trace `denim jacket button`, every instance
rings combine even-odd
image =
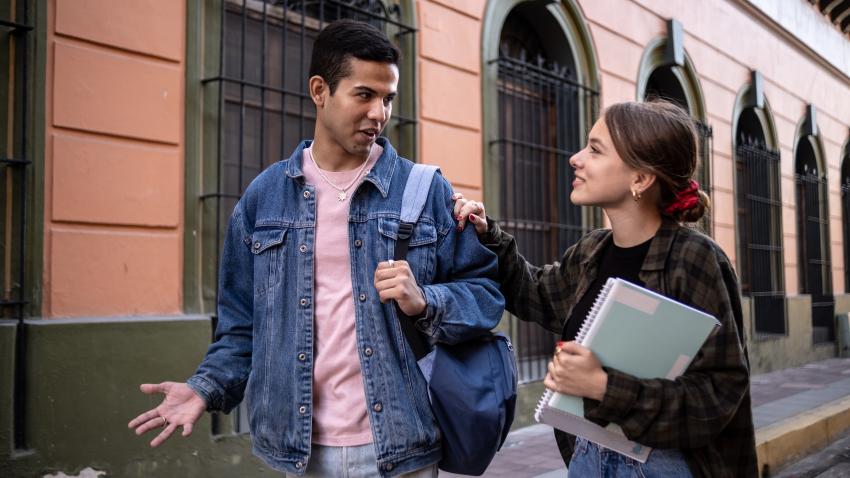
[[[303,197],[306,199],[309,199],[311,195],[312,194],[308,191],[304,191],[303,193]]]
[[[259,250],[261,247],[261,243],[258,241],[257,241],[253,243],[253,247],[255,250]]]
[[[307,411],[307,407],[302,405],[302,406],[299,407],[299,413],[301,414],[305,414]]]
[[[388,472],[393,470],[394,466],[392,463],[388,463],[384,465],[384,467],[385,471],[389,471]]]
[[[430,325],[430,322],[428,321],[423,321],[421,324],[423,329],[427,329]]]
[[[308,302],[306,298],[301,298],[299,302],[301,306],[306,306]]]
[[[298,461],[300,462],[296,462],[295,466],[297,469],[301,469],[304,466],[302,462]]]
[[[371,357],[373,355],[373,351],[371,347],[366,347],[364,351],[364,353],[367,357]]]
[[[360,247],[362,246],[362,240],[358,239],[356,241],[355,239],[354,245],[359,248]]]
[[[303,362],[304,361],[306,360],[306,354],[304,353],[299,353],[298,356],[298,360]]]
[[[379,401],[379,403],[375,403],[373,406],[373,410],[376,412],[381,412],[382,410],[382,405]]]
[[[359,300],[362,302],[366,300],[366,295],[362,293],[359,296]]]
[[[307,246],[303,244],[299,247],[300,252],[303,253],[307,252]]]

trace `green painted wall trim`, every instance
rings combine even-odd
[[[41,314],[44,228],[44,159],[46,118],[45,114],[47,13],[47,0],[32,0],[24,2],[17,1],[14,21],[30,26],[31,30],[19,34],[9,35],[5,29],[0,54],[0,62],[8,66],[12,41],[19,47],[25,42],[26,58],[16,49],[14,91],[10,97],[0,96],[0,110],[6,111],[10,103],[23,96],[26,88],[25,103],[21,106],[26,112],[26,124],[13,120],[13,155],[20,154],[25,148],[25,157],[15,158],[30,161],[25,167],[13,167],[8,170],[17,175],[19,170],[24,171],[25,194],[24,200],[25,216],[21,219],[25,224],[23,243],[24,250],[23,293],[22,299],[28,303],[23,308],[24,317],[35,316]],[[0,2],[0,18],[12,19],[11,2]],[[11,69],[5,68],[0,71],[0,82],[7,88]],[[18,188],[16,182],[13,188],[15,196],[12,206],[16,212],[22,210],[18,200]],[[17,284],[17,265],[18,255],[16,250],[13,254],[12,273]],[[19,223],[12,231],[14,244],[18,244]],[[0,148],[6,156],[6,137],[0,139]],[[18,119],[21,112],[15,104],[14,117]],[[23,138],[19,135],[21,127],[27,129]],[[27,7],[27,18],[23,17],[23,5]],[[26,72],[18,69],[26,61]]]
[[[704,123],[706,122],[706,112],[704,98],[698,75],[689,55],[684,51],[684,66],[674,66],[670,68],[679,81],[687,98],[690,115]],[[645,49],[639,64],[639,69],[637,79],[636,100],[642,102],[645,98],[646,88],[650,76],[659,67],[667,66],[666,50],[668,41],[666,36],[660,36],[649,42]]]
[[[204,214],[204,203],[200,198],[205,192],[215,190],[217,178],[215,169],[203,166],[211,163],[206,157],[216,154],[218,143],[216,126],[219,83],[202,84],[202,79],[217,74],[219,67],[221,0],[191,0],[187,5],[186,46],[186,85],[185,136],[184,230],[183,310],[188,313],[215,313],[214,303],[210,300],[215,291],[215,266],[209,258],[216,257],[214,237],[209,237],[208,227],[204,228],[204,217],[209,218],[211,214]]]
[[[32,103],[31,109],[32,125],[28,140],[32,163],[30,168],[29,193],[29,201],[27,241],[28,251],[25,267],[25,286],[28,293],[27,299],[29,303],[25,310],[25,316],[40,316],[43,298],[42,276],[44,269],[44,236],[45,232],[44,217],[45,202],[44,197],[45,168],[44,164],[45,146],[45,135],[47,120],[45,107],[46,97],[47,25],[47,0],[38,0],[33,2],[35,13],[34,21],[35,31],[31,50],[33,54],[29,74],[31,79]]]
[[[10,464],[10,458],[13,452],[14,442],[14,415],[13,404],[14,390],[15,344],[17,325],[17,321],[9,320],[0,320],[0,476],[12,476]]]
[[[178,316],[26,321],[28,341],[28,400],[26,414],[28,442],[33,453],[16,456],[11,455],[8,441],[10,360],[6,356],[14,339],[14,326],[0,324],[0,439],[0,476],[39,476],[60,471],[73,475],[87,467],[106,472],[107,476],[134,477],[192,477],[273,476],[272,471],[251,455],[249,435],[212,435],[210,414],[202,418],[191,437],[183,438],[177,434],[159,448],[151,449],[148,444],[154,434],[139,437],[127,428],[127,422],[138,414],[159,404],[162,396],[147,396],[138,390],[140,382],[183,381],[193,373],[210,343],[211,325],[208,318],[200,316]]]

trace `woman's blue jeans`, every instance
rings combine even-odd
[[[642,463],[613,451],[606,449],[577,436],[574,453],[569,466],[568,476],[572,478],[598,477],[599,478],[692,478],[689,468],[681,452],[675,449],[653,449],[646,463]]]

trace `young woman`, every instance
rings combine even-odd
[[[586,417],[600,424],[617,423],[629,439],[654,448],[645,464],[556,430],[556,439],[571,476],[634,477],[741,477],[758,476],[749,387],[749,375],[737,278],[728,258],[716,243],[701,233],[680,224],[699,220],[708,208],[708,197],[691,178],[697,166],[697,139],[693,122],[681,108],[666,102],[626,103],[609,106],[591,130],[587,146],[569,160],[576,173],[570,198],[574,204],[602,207],[612,227],[590,232],[564,253],[561,262],[539,267],[529,264],[518,252],[514,238],[485,216],[484,204],[455,195],[455,214],[462,229],[468,220],[477,229],[479,240],[498,255],[501,290],[505,296],[507,309],[523,320],[532,321],[562,336],[566,343],[558,345],[543,384],[552,390],[584,397]],[[621,277],[712,314],[722,324],[707,340],[685,373],[677,379],[639,379],[612,368],[602,367],[592,352],[572,341],[597,294],[609,277]]]

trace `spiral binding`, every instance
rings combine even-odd
[[[605,300],[616,282],[616,278],[609,278],[596,298],[589,312],[578,332],[576,336],[576,342],[582,345],[591,327],[596,319]],[[546,389],[535,410],[535,419],[539,422],[539,415],[542,411],[543,407],[547,405],[555,391]]]
[[[539,401],[535,410],[535,420],[539,422],[540,420],[539,415],[542,411],[543,407],[547,405],[554,391],[547,388]]]
[[[611,289],[616,282],[616,278],[609,278],[595,300],[591,308],[576,337],[576,342],[583,346],[586,337],[591,327],[595,321],[602,306]]]

